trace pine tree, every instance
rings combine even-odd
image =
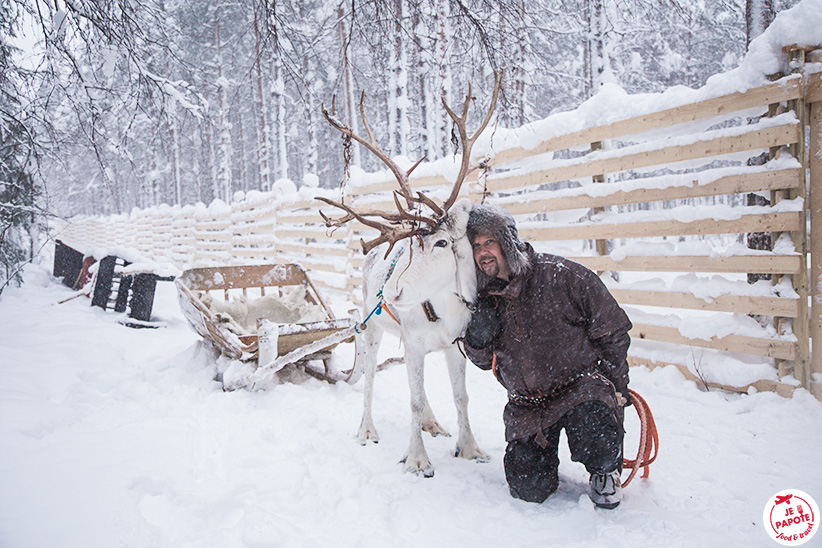
[[[21,106],[19,86],[26,73],[12,61],[16,49],[9,44],[15,33],[16,4],[0,6],[0,266],[0,293],[11,284],[19,285],[22,281],[20,273],[21,265],[31,259],[34,255],[33,234],[41,218],[41,211],[37,204],[39,191],[31,172],[35,152],[33,131]]]

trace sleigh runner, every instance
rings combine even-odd
[[[222,354],[232,359],[257,364],[253,371],[233,380],[226,388],[256,388],[287,366],[294,366],[317,378],[331,382],[351,379],[351,371],[335,371],[330,363],[331,351],[336,345],[353,338],[356,321],[348,318],[336,318],[303,267],[297,264],[270,264],[188,269],[175,280],[182,312],[195,331],[218,348]],[[322,368],[309,363],[322,360]]]

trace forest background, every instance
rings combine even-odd
[[[0,5],[0,281],[0,290],[20,280],[18,267],[37,253],[45,221],[51,216],[109,215],[160,204],[179,205],[233,200],[237,193],[251,190],[289,192],[303,185],[331,188],[339,185],[348,164],[374,170],[376,160],[341,142],[339,134],[323,119],[321,105],[336,107],[336,116],[360,133],[365,133],[357,111],[362,93],[370,127],[390,156],[434,160],[454,153],[451,124],[439,101],[458,102],[471,82],[475,89],[490,89],[495,69],[505,69],[506,74],[496,120],[497,127],[516,127],[580,105],[607,82],[620,85],[629,93],[658,92],[674,86],[701,87],[710,76],[738,67],[751,40],[760,34],[780,11],[796,4],[798,0],[337,0],[112,0],[7,0]]]

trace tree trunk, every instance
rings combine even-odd
[[[223,77],[223,69],[220,21],[215,10],[214,20],[216,51],[217,87],[218,109],[218,148],[217,177],[215,191],[215,196],[230,202],[232,186],[231,175],[231,142],[230,127],[226,109],[228,104],[227,99],[226,81]]]
[[[340,65],[342,68],[342,83],[344,98],[344,119],[355,134],[359,134],[358,121],[357,104],[352,73],[348,55],[348,48],[351,37],[345,17],[345,0],[341,0],[337,8],[338,26],[338,37],[340,44]],[[361,166],[360,146],[357,142],[352,140],[351,163],[357,166]]]
[[[425,122],[428,116],[430,105],[430,100],[426,92],[425,63],[424,54],[426,49],[427,33],[423,26],[422,6],[420,0],[409,0],[410,13],[411,45],[411,58],[409,62],[409,96],[413,98],[413,103],[419,111],[419,118],[416,118],[409,148],[414,155],[427,155],[428,145],[428,136],[425,130],[427,126]]]
[[[510,99],[511,110],[510,127],[520,127],[526,123],[527,88],[526,81],[529,70],[531,52],[531,48],[526,17],[526,5],[525,0],[516,0],[516,27],[515,34],[517,38],[516,43],[514,65],[512,69],[513,95]]]
[[[264,79],[261,67],[262,63],[260,46],[262,39],[259,31],[258,16],[255,11],[254,20],[255,46],[255,85],[256,121],[255,128],[258,171],[259,176],[258,180],[259,189],[268,192],[271,188],[270,174],[271,176],[270,159],[271,143],[266,121],[267,105],[264,90]]]
[[[606,57],[605,38],[605,19],[604,0],[587,0],[587,37],[585,51],[585,78],[586,84],[585,97],[589,98],[596,94],[602,84],[608,61]]]
[[[746,0],[746,11],[745,15],[746,29],[746,51],[752,40],[766,30],[775,17],[774,0]]]
[[[403,0],[394,0],[394,20],[393,45],[389,84],[389,133],[390,137],[389,148],[392,154],[407,155],[408,115],[407,64],[403,25],[404,9]]]
[[[284,70],[280,56],[279,48],[275,48],[275,52],[272,64],[272,72],[273,76],[272,89],[272,94],[276,110],[275,114],[276,116],[275,130],[277,154],[277,171],[276,175],[278,179],[284,178],[288,178],[289,164],[287,153],[287,145],[286,136],[287,132],[285,110],[285,93]]]
[[[304,143],[301,147],[304,158],[301,172],[303,176],[310,174],[316,175],[318,172],[318,145],[315,130],[316,125],[315,120],[315,108],[311,101],[304,101],[306,124],[304,128]],[[303,56],[302,63],[303,74],[308,74],[310,70],[308,56]]]
[[[171,155],[174,191],[173,204],[182,206],[184,202],[183,197],[182,170],[181,161],[181,148],[182,146],[179,132],[176,108],[176,102],[170,99],[167,103],[168,112],[167,119],[168,132],[171,148]]]
[[[434,98],[435,107],[432,114],[432,118],[435,122],[432,138],[432,147],[435,151],[434,157],[444,157],[450,153],[448,146],[451,129],[450,119],[441,104],[440,99],[444,99],[451,106],[451,73],[447,47],[451,31],[449,23],[450,8],[448,0],[437,0],[435,17],[436,29],[434,51],[434,62],[439,64],[436,73],[436,85],[431,88],[436,90],[438,97]]]

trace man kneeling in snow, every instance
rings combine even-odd
[[[479,295],[464,340],[469,359],[482,369],[492,369],[499,382],[508,390],[509,400],[504,412],[507,446],[503,463],[512,497],[540,503],[558,488],[558,447],[560,431],[565,428],[572,460],[584,464],[590,475],[590,498],[599,508],[617,508],[622,498],[620,475],[622,463],[623,405],[629,405],[627,352],[631,322],[597,275],[583,266],[554,255],[536,253],[530,245],[519,240],[514,218],[501,208],[489,205],[473,206],[467,228],[477,269]]]

